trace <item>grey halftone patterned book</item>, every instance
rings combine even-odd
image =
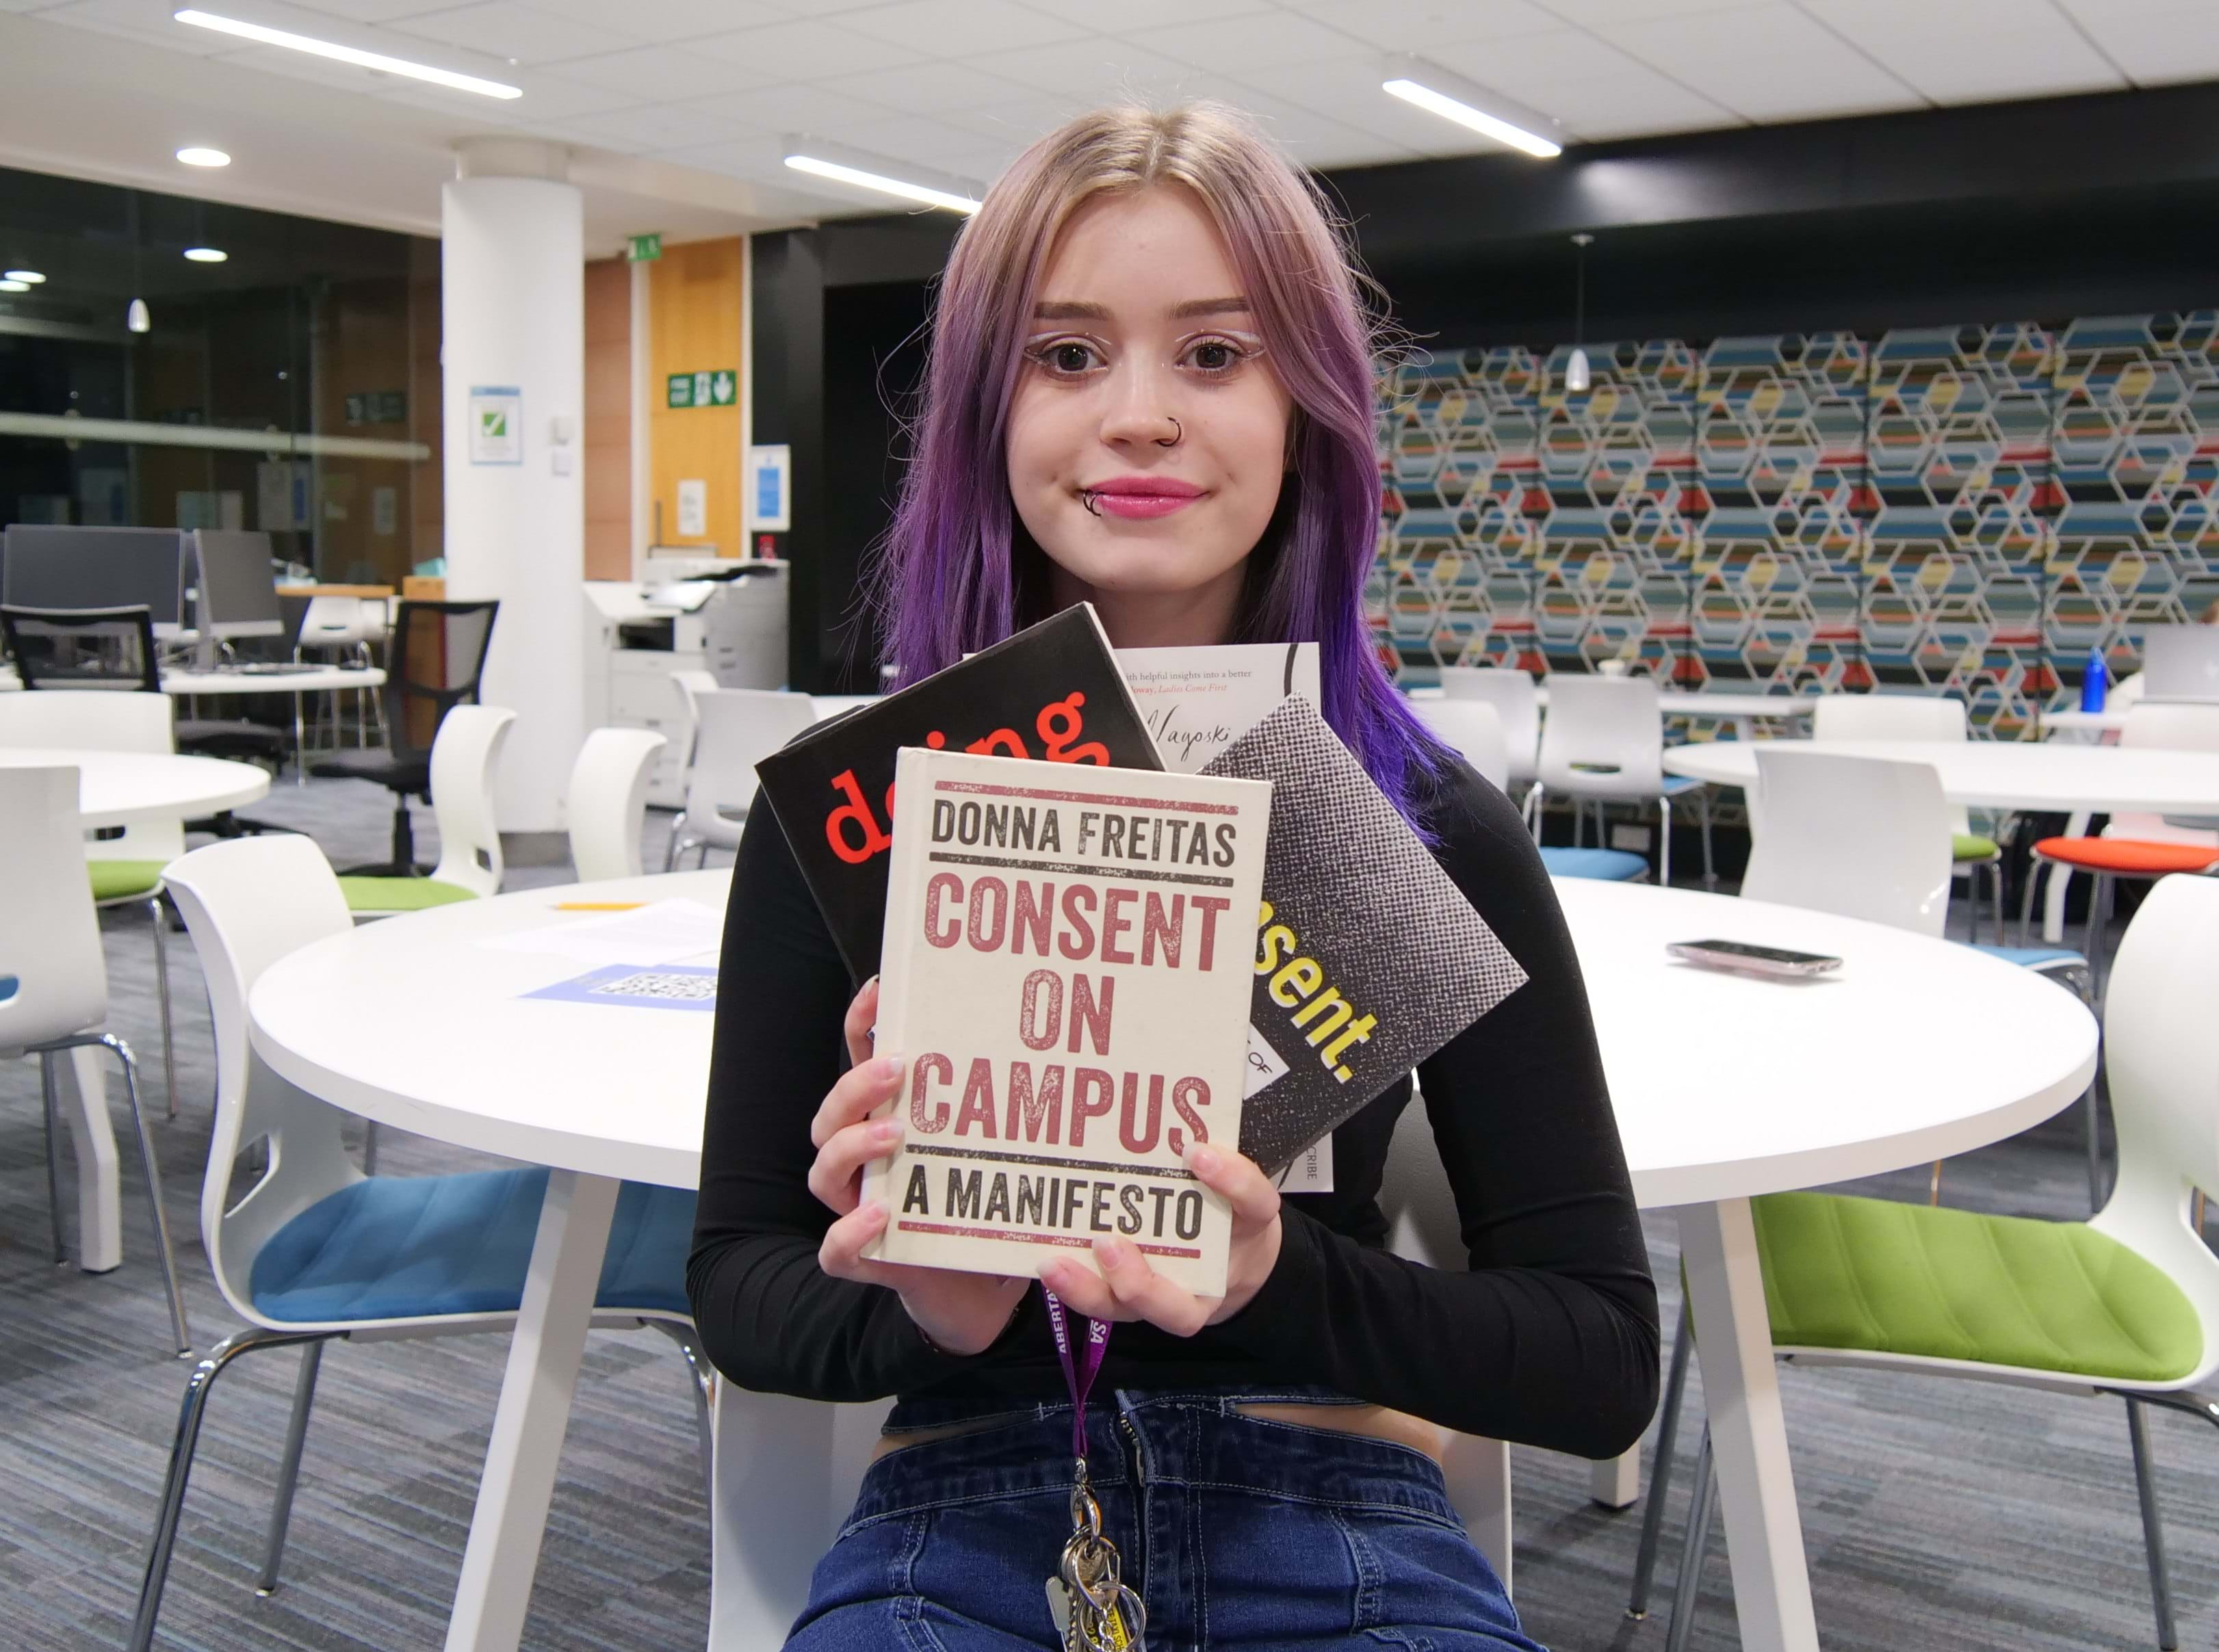
[[[1208,764],[1203,773],[1274,783],[1251,1016],[1251,1077],[1242,1115],[1240,1149],[1272,1175],[1525,983],[1526,974],[1307,699],[1291,697]]]

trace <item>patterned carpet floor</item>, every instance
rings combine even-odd
[[[2124,1416],[2117,1400],[2060,1399],[1990,1385],[1792,1369],[1781,1379],[1821,1637],[1830,1652],[1983,1646],[2033,1652],[2154,1645]],[[326,1358],[278,1591],[254,1593],[298,1356],[283,1351],[246,1357],[224,1378],[209,1410],[157,1644],[196,1652],[396,1652],[441,1644],[507,1351],[506,1337],[479,1336],[333,1349]],[[0,1649],[72,1652],[124,1644],[188,1366],[173,1357],[136,1159],[112,1084],[124,1159],[124,1264],[105,1276],[52,1264],[35,1065],[0,1065]],[[682,1652],[705,1644],[710,1543],[683,1363],[665,1339],[645,1332],[593,1337],[578,1388],[524,1643],[550,1652]],[[1698,1373],[1681,1436],[1654,1610],[1642,1623],[1624,1617],[1640,1511],[1607,1512],[1588,1502],[1586,1465],[1538,1451],[1516,1451],[1516,1598],[1532,1635],[1559,1652],[1661,1652],[1701,1401]],[[210,1281],[197,1234],[198,1181],[209,1133],[214,1066],[207,1007],[189,939],[171,937],[180,1117],[165,1121],[148,920],[126,912],[107,918],[112,1028],[137,1050],[197,1350],[236,1327]],[[2219,1438],[2193,1419],[2154,1413],[2151,1425],[2184,1647],[2219,1641]],[[2087,1214],[2077,1111],[1949,1164],[1943,1197],[1963,1208],[2067,1219]],[[286,782],[249,813],[311,833],[339,864],[381,855],[390,817],[388,794],[357,781]],[[1722,1537],[1701,1576],[1694,1647],[1712,1652],[1738,1644]],[[406,1173],[478,1167],[499,1162],[385,1132],[380,1169]],[[1647,1226],[1669,1326],[1676,1309],[1676,1238],[1669,1218],[1652,1215]],[[1856,1184],[1856,1190],[1924,1199],[1924,1167]],[[511,868],[508,887],[564,882],[563,867]],[[650,814],[647,864],[659,867],[671,817]],[[427,811],[420,810],[420,854],[437,852]]]

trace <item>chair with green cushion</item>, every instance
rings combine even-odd
[[[2202,1391],[2219,1371],[2219,1264],[2190,1220],[2191,1191],[2219,1187],[2219,880],[2174,875],[2154,886],[2122,943],[2105,998],[2105,1036],[2119,1149],[2119,1177],[2108,1202],[2087,1223],[2036,1220],[1817,1193],[1772,1194],[1751,1201],[1776,1358],[1802,1365],[1837,1365],[2003,1382],[2060,1395],[2120,1397],[2125,1401],[2160,1648],[2177,1646],[2143,1408],[2155,1404],[2219,1423],[2219,1397]],[[1672,1363],[1633,1591],[1636,1616],[1645,1605],[1691,1337],[1684,1305]],[[1701,1447],[1668,1649],[1684,1646],[1713,1502],[1707,1427]]]
[[[173,753],[173,702],[168,695],[126,686],[116,688],[49,688],[0,696],[0,745],[59,748],[168,755]],[[166,954],[163,868],[184,852],[184,831],[181,819],[140,823],[86,836],[84,847],[93,900],[99,909],[146,906],[152,921],[168,1116],[174,1119],[178,1111]]]
[[[429,761],[430,791],[440,841],[440,860],[429,879],[404,876],[342,876],[337,881],[355,917],[390,916],[497,893],[505,866],[495,821],[493,791],[494,769],[516,714],[504,708],[462,704],[448,711],[439,726]]]

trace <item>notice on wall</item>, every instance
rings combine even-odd
[[[389,485],[372,488],[372,531],[378,537],[391,537],[397,531],[397,488]]]
[[[468,394],[469,463],[474,465],[516,465],[523,463],[520,390],[513,387],[471,387]]]
[[[786,444],[753,445],[748,450],[746,469],[746,494],[750,526],[755,531],[769,532],[790,531],[791,448]]]
[[[309,500],[314,467],[310,461],[280,459],[258,462],[255,466],[257,486],[257,525],[263,531],[301,531],[311,527]]]
[[[707,534],[706,482],[705,479],[684,479],[677,481],[677,533],[681,537],[701,537]]]

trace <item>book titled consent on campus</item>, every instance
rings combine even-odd
[[[1202,1295],[1225,1291],[1230,1209],[1181,1163],[1190,1141],[1238,1144],[1256,929],[1272,792],[1265,781],[1067,765],[909,748],[898,753],[876,1046],[905,1060],[903,1084],[889,1109],[906,1127],[897,1152],[867,1171],[862,1196],[882,1202],[889,1219],[874,1254],[883,1260],[1026,1277],[1054,1255],[1088,1258],[1097,1236],[1119,1235],[1136,1245],[1159,1274]]]

